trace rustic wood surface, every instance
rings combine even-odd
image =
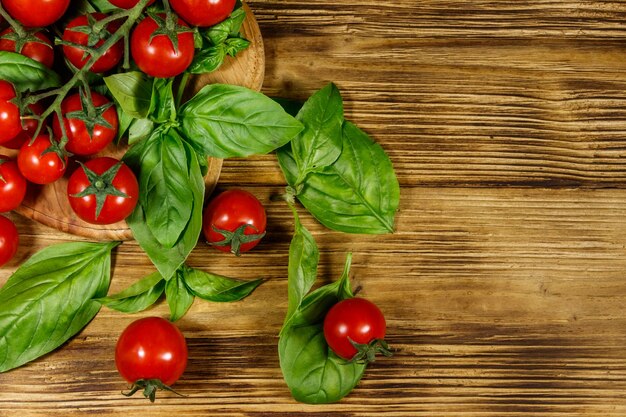
[[[287,251],[293,224],[288,208],[269,199],[285,186],[274,156],[225,161],[217,188],[245,187],[267,204],[269,234],[255,250],[240,258],[228,257],[201,244],[191,254],[189,265],[240,278],[264,277],[269,280],[244,302],[222,305],[197,301],[179,324],[189,341],[191,363],[177,387],[187,397],[165,395],[153,406],[141,398],[125,399],[118,393],[127,386],[116,373],[113,352],[117,336],[135,317],[104,309],[85,330],[59,350],[17,370],[0,375],[0,415],[4,417],[105,415],[110,416],[396,416],[626,416],[626,29],[626,3],[614,1],[488,1],[400,0],[390,3],[348,0],[302,2],[261,0],[249,2],[261,26],[266,52],[264,93],[302,99],[332,79],[341,88],[346,104],[346,115],[374,137],[391,155],[403,190],[395,234],[377,237],[346,235],[324,229],[301,210],[304,224],[312,230],[321,249],[320,282],[339,276],[346,251],[354,252],[352,276],[356,285],[387,314],[389,343],[397,349],[395,357],[375,362],[353,393],[337,405],[309,406],[293,402],[282,379],[277,358],[277,336],[287,305]],[[23,236],[17,259],[0,271],[0,283],[24,260],[46,245],[78,239],[12,214]],[[115,251],[112,290],[116,292],[154,270],[135,242],[125,242]],[[167,307],[162,303],[142,315],[167,315]]]

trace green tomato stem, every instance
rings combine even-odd
[[[20,38],[26,35],[26,30],[19,22],[12,18],[8,12],[4,9],[1,2],[0,3],[0,14],[9,24],[14,31]]]

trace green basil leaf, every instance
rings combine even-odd
[[[285,112],[280,105],[262,94],[240,86],[216,84],[206,86],[181,108],[182,129],[188,139],[195,143],[195,147],[203,149],[206,155],[219,158],[244,157],[256,154],[265,154],[287,143],[303,129],[301,123]]]
[[[31,92],[60,86],[61,82],[59,75],[55,72],[39,62],[20,54],[6,51],[0,51],[0,79],[11,82],[18,92],[32,91]]]
[[[383,149],[366,134],[353,124],[346,121],[343,128],[343,151],[335,163],[319,172],[309,174],[298,193],[297,198],[317,220],[330,229],[351,233],[379,234],[393,232],[394,228],[394,219],[399,203],[399,185],[391,161]],[[299,172],[297,164],[291,151],[285,146],[278,153],[279,162],[289,184],[295,186]]]
[[[240,33],[242,24],[245,20],[246,16],[245,10],[243,8],[241,3],[238,0],[236,6],[234,10],[231,14],[229,18],[231,22],[230,25],[230,36],[236,36]]]
[[[155,123],[148,119],[133,119],[128,130],[128,143],[132,145],[137,142],[145,139],[149,137],[155,128]]]
[[[218,45],[226,41],[229,36],[237,36],[245,19],[245,12],[243,8],[239,7],[233,11],[229,17],[221,22],[203,31],[202,35],[214,45]]]
[[[176,109],[175,100],[173,92],[173,84],[174,78],[155,78],[152,87],[152,91],[150,105],[148,113],[150,119],[157,123],[164,123],[175,118],[176,114]]]
[[[187,143],[183,142],[186,149],[190,181],[188,186],[192,192],[192,198],[188,202],[192,207],[191,216],[179,239],[173,247],[164,247],[152,233],[146,222],[146,218],[141,201],[126,220],[136,240],[164,278],[168,281],[183,263],[197,243],[202,229],[202,216],[205,186],[197,155]],[[138,143],[129,149],[124,159],[137,173],[142,160],[141,156],[145,156],[149,151],[151,144],[149,139]]]
[[[194,300],[194,296],[188,289],[185,284],[182,274],[184,273],[180,270],[168,281],[165,289],[166,297],[170,310],[170,321],[174,322],[183,317],[191,306]]]
[[[153,148],[158,157],[155,165],[148,167],[145,163],[142,167],[139,181],[141,194],[141,200],[145,215],[147,224],[153,234],[162,245],[169,248],[175,245],[181,235],[191,215],[193,197],[193,193],[189,185],[190,181],[185,146],[173,128],[161,133],[157,138],[157,143]]]
[[[232,57],[235,57],[236,54],[248,48],[251,42],[244,38],[230,38],[226,40],[224,44],[225,46],[225,52]]]
[[[116,106],[116,110],[118,117],[118,131],[116,137],[116,143],[119,143],[122,138],[128,131],[131,125],[135,119],[123,110],[120,106]]]
[[[107,13],[112,11],[119,10],[118,8],[113,5],[107,0],[88,0],[89,2],[95,10],[103,13]]]
[[[349,285],[348,273],[351,259],[349,254],[342,279],[314,291],[305,297],[290,323],[281,333],[279,341],[279,359],[284,378],[294,398],[300,402],[315,404],[337,402],[349,393],[359,382],[367,365],[356,363],[350,363],[336,356],[326,343],[323,332],[323,320],[328,310],[340,300],[352,297]]]
[[[184,276],[185,282],[190,290],[197,296],[205,300],[216,302],[229,302],[238,301],[246,297],[254,291],[263,281],[263,279],[258,279],[250,281],[245,281],[208,273],[196,269],[186,268]]]
[[[212,72],[218,69],[222,64],[226,56],[226,52],[223,44],[219,44],[217,45],[204,48],[195,54],[192,63],[187,71],[193,74],[200,74]]]
[[[300,307],[302,301],[313,285],[316,279],[319,259],[319,251],[316,243],[310,232],[301,224],[295,208],[292,208],[295,219],[295,231],[290,244],[289,251],[288,276],[288,299],[289,303],[284,325],[282,329],[285,329],[295,313]]]
[[[291,141],[292,151],[299,170],[299,176],[296,182],[296,186],[300,184],[308,174],[330,165],[337,160],[342,151],[342,142],[343,104],[341,96],[336,86],[332,83],[317,92],[306,101],[296,117],[304,126],[304,130]]]
[[[165,281],[158,272],[151,274],[122,291],[116,294],[101,298],[95,300],[111,309],[126,313],[136,313],[144,310],[150,307],[157,301],[164,291],[165,287]]]
[[[0,372],[16,368],[53,350],[61,345],[87,325],[100,309],[100,304],[91,299],[106,295],[110,281],[111,251],[119,242],[97,243],[76,242],[50,246],[38,252],[22,265],[17,270],[0,290]]]
[[[106,84],[119,106],[124,112],[133,117],[141,119],[147,117],[150,110],[151,103],[153,83],[144,73],[137,71],[120,73],[103,78]]]

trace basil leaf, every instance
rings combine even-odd
[[[189,187],[192,192],[192,198],[187,202],[192,206],[191,216],[179,239],[173,247],[164,247],[152,233],[146,222],[146,218],[141,201],[126,220],[133,233],[134,237],[166,280],[170,279],[183,263],[197,243],[200,234],[202,230],[202,215],[205,186],[197,155],[187,143],[183,142],[186,149],[189,177]],[[150,145],[149,140],[140,142],[128,150],[124,160],[138,173],[137,165]]]
[[[317,220],[330,229],[351,233],[379,234],[393,232],[395,214],[399,204],[399,185],[391,162],[384,150],[355,125],[346,121],[343,128],[343,151],[335,163],[319,172],[309,174],[298,193],[297,198]],[[279,163],[289,184],[294,186],[298,177],[299,171],[292,152],[286,146],[278,152]]]
[[[135,119],[123,110],[120,106],[116,106],[116,110],[118,118],[118,131],[116,137],[116,142],[117,144],[126,133]]]
[[[217,45],[204,48],[195,54],[192,63],[187,71],[193,74],[199,74],[208,73],[217,70],[222,64],[226,56],[226,51],[223,44],[219,44]]]
[[[134,119],[130,125],[128,132],[128,143],[132,145],[133,144],[144,139],[148,138],[155,129],[155,123],[148,119]]]
[[[176,108],[173,90],[173,84],[174,78],[155,78],[153,84],[150,105],[148,112],[150,119],[157,123],[164,123],[175,118],[176,114]]]
[[[111,309],[126,313],[136,313],[145,310],[154,304],[162,294],[165,288],[165,281],[158,272],[151,274],[122,291],[116,294],[101,298],[95,300]]]
[[[91,298],[106,296],[110,281],[111,251],[119,242],[97,243],[76,242],[50,246],[38,252],[22,265],[17,270],[0,290],[0,372],[16,368],[53,350],[61,345],[87,325],[100,309],[100,304]]]
[[[181,270],[179,270],[174,277],[168,281],[165,289],[166,297],[170,310],[170,321],[174,322],[183,317],[191,306],[194,300],[194,296],[187,288],[183,279]]]
[[[41,63],[23,55],[17,53],[5,51],[0,51],[0,79],[5,80],[12,83],[17,91],[21,92],[32,91],[32,92],[60,86],[61,81],[58,74]]]
[[[241,7],[234,10],[228,18],[204,31],[203,36],[210,41],[213,45],[217,45],[226,41],[229,36],[236,36],[239,32],[245,18],[245,10]]]
[[[300,184],[309,173],[323,168],[330,165],[337,160],[342,150],[342,139],[343,105],[341,96],[336,86],[332,83],[317,92],[306,101],[296,117],[304,125],[304,129],[291,143],[293,154],[299,169],[299,174],[296,182],[296,186]]]
[[[299,401],[312,404],[329,403],[338,401],[350,392],[359,382],[367,365],[356,363],[350,363],[336,356],[328,346],[325,340],[323,332],[323,320],[328,310],[339,301],[353,296],[349,288],[348,271],[352,257],[348,256],[343,276],[340,280],[316,290],[305,297],[290,323],[281,333],[279,341],[279,359],[284,378],[294,398]]]
[[[176,244],[191,215],[193,195],[189,182],[190,182],[185,147],[173,128],[157,136],[156,145],[151,149],[157,156],[156,164],[152,166],[143,165],[141,170],[140,181],[141,200],[145,215],[147,224],[153,234],[162,245],[169,248]]]
[[[225,46],[225,52],[232,57],[235,57],[236,54],[248,48],[251,42],[244,38],[231,38],[226,40],[224,44]]]
[[[147,117],[150,110],[151,103],[153,82],[144,74],[138,71],[119,73],[103,78],[106,84],[119,106],[124,112],[133,117],[141,119]]]
[[[217,84],[212,84],[205,87],[181,108],[182,129],[188,139],[194,142],[194,146],[203,150],[206,155],[219,158],[242,157],[258,154],[265,154],[285,144],[302,130],[302,124],[286,113],[278,104],[262,94],[240,86]]]
[[[309,291],[314,283],[316,278],[319,259],[319,251],[316,243],[310,232],[301,224],[295,208],[291,206],[295,219],[295,231],[290,244],[289,251],[288,276],[288,296],[289,304],[283,328],[284,330],[300,306],[305,296]]]
[[[245,281],[208,273],[195,269],[187,268],[185,271],[184,280],[190,290],[198,297],[208,301],[219,302],[229,302],[238,301],[246,297],[254,291],[263,281],[263,279],[258,279],[250,281]]]

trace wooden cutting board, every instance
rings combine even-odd
[[[94,225],[83,221],[74,214],[69,204],[66,193],[67,183],[69,177],[78,166],[76,162],[70,162],[65,176],[55,183],[42,186],[34,184],[30,184],[23,204],[15,211],[36,221],[61,231],[97,240],[130,240],[133,236],[125,221],[107,225]],[[235,58],[228,57],[220,69],[216,72],[195,77],[190,80],[188,87],[189,97],[205,85],[211,83],[224,83],[244,86],[256,90],[260,90],[264,79],[265,60],[263,43],[259,27],[253,14],[246,4],[242,5],[246,11],[246,18],[242,27],[242,33],[251,43],[250,47]],[[208,172],[205,178],[206,196],[212,192],[218,180],[222,165],[222,159],[208,158]],[[108,155],[120,158],[127,149],[112,145],[96,156]],[[15,156],[16,152],[0,147],[0,153]]]

